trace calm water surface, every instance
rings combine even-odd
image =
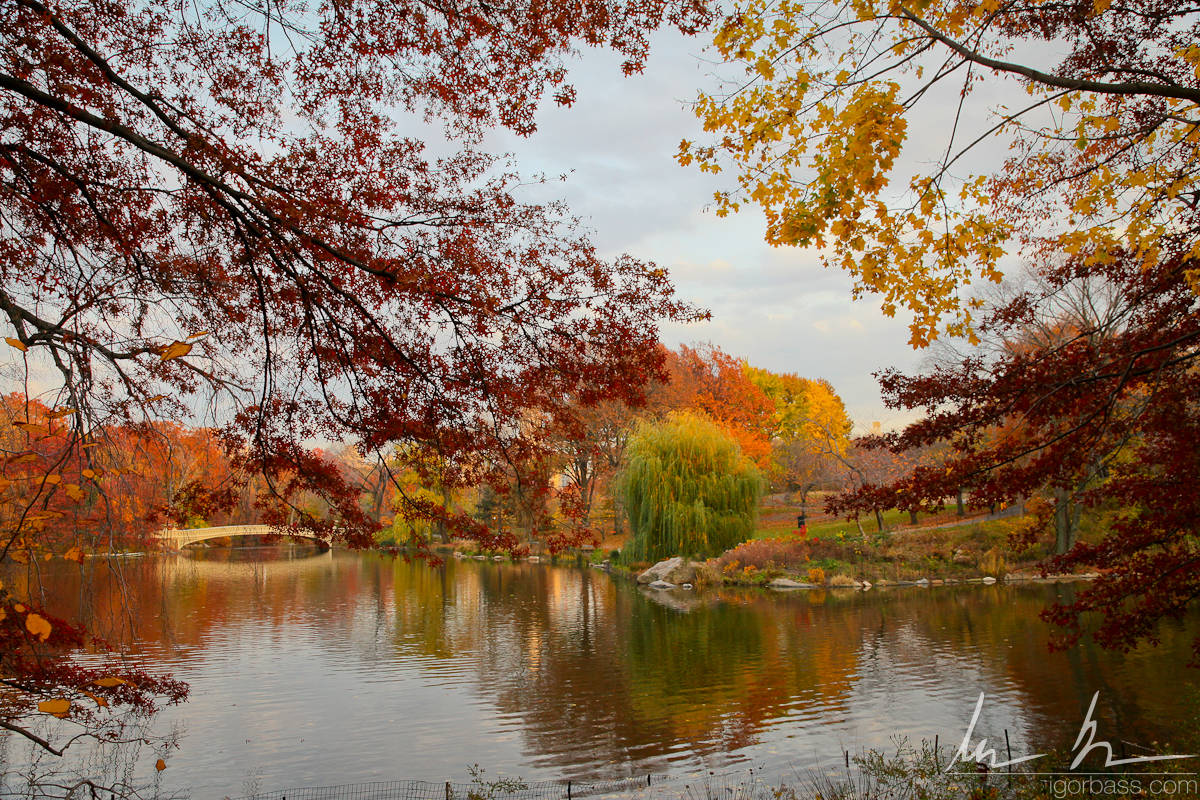
[[[655,593],[592,569],[452,560],[437,568],[366,554],[335,552],[312,555],[283,548],[247,559],[230,550],[125,561],[118,582],[105,563],[89,563],[90,581],[68,571],[53,578],[61,595],[83,599],[94,624],[133,634],[147,660],[191,684],[191,702],[162,714],[157,726],[182,730],[181,748],[172,755],[163,780],[200,798],[244,795],[259,789],[411,778],[436,781],[464,778],[468,765],[481,763],[491,775],[586,779],[755,767],[767,776],[785,778],[841,763],[843,750],[889,746],[897,735],[958,746],[980,691],[989,697],[976,733],[1002,745],[1007,730],[1015,756],[1072,745],[1093,692],[1099,691],[1099,738],[1151,747],[1200,748],[1200,684],[1184,665],[1197,620],[1163,626],[1161,647],[1114,655],[1086,643],[1066,653],[1047,653],[1047,631],[1036,615],[1047,602],[1072,590],[1069,585],[969,586],[861,592],[766,593],[761,590]]]

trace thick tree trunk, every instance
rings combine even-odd
[[[1080,510],[1071,503],[1071,496],[1066,489],[1055,487],[1054,492],[1055,504],[1055,554],[1064,554],[1074,546],[1077,538],[1077,532]]]
[[[914,526],[918,524],[918,514],[915,510],[910,510],[909,513],[910,520],[910,524]]]

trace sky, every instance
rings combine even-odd
[[[538,114],[539,131],[526,139],[504,131],[489,135],[485,149],[513,153],[521,173],[567,174],[567,181],[530,191],[550,192],[534,199],[562,198],[593,232],[593,239],[603,257],[627,254],[655,262],[669,271],[679,296],[712,311],[711,321],[688,325],[665,324],[661,335],[667,346],[708,342],[763,369],[829,380],[843,399],[858,430],[865,431],[877,420],[890,429],[911,420],[913,414],[884,408],[873,372],[893,366],[912,373],[927,355],[908,347],[907,317],[885,318],[874,296],[851,300],[851,281],[843,272],[822,268],[816,251],[791,247],[773,248],[764,242],[765,223],[761,213],[750,209],[722,219],[707,207],[715,190],[728,187],[733,176],[715,176],[679,166],[673,157],[682,139],[702,139],[700,123],[685,103],[701,89],[715,87],[712,64],[701,57],[706,40],[664,32],[658,35],[643,74],[624,78],[617,55],[590,49],[573,62],[569,79],[579,91],[576,103],[569,110],[548,104]]]

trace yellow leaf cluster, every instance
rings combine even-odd
[[[1173,99],[1161,99],[1163,116],[1152,130],[1128,112],[1141,98],[1068,91],[1026,80],[1033,102],[1053,109],[1054,123],[1039,131],[1020,126],[1018,114],[994,112],[987,135],[1021,145],[1021,154],[991,174],[961,175],[940,167],[912,178],[907,188],[889,186],[919,103],[913,100],[913,77],[921,76],[921,47],[947,53],[911,15],[953,40],[978,42],[1001,4],[998,0],[851,0],[835,9],[824,2],[739,0],[713,40],[720,56],[744,69],[744,84],[731,94],[702,94],[694,108],[711,140],[681,143],[677,160],[708,172],[733,172],[738,187],[714,195],[717,215],[733,214],[751,202],[767,217],[766,240],[776,246],[817,247],[825,264],[852,275],[854,295],[877,294],[884,313],[911,312],[911,343],[921,347],[944,333],[973,339],[969,286],[1001,280],[1000,262],[1009,249],[1034,241],[1054,243],[1068,253],[1104,260],[1118,242],[1149,264],[1161,254],[1158,243],[1172,232],[1174,209],[1200,194],[1200,127],[1191,122],[1196,107]],[[1200,44],[1174,53],[1200,78]],[[1092,0],[1092,15],[1122,13],[1107,0]],[[1008,56],[1003,33],[989,45],[991,55]],[[1134,147],[1139,156],[1112,166]]]

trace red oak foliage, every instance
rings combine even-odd
[[[650,30],[666,22],[691,33],[707,22],[708,12],[699,0],[429,4],[406,0],[331,0],[263,6],[218,0],[189,5],[161,0],[0,0],[0,308],[28,380],[51,387],[40,396],[63,416],[53,429],[55,462],[19,447],[6,453],[5,480],[70,468],[49,491],[23,497],[30,509],[103,471],[92,444],[115,431],[190,417],[206,404],[221,425],[220,438],[234,475],[262,477],[261,520],[364,544],[379,528],[336,463],[305,446],[312,439],[353,442],[363,454],[388,451],[398,442],[436,452],[447,485],[475,485],[500,478],[501,465],[534,460],[546,446],[519,424],[532,416],[562,414],[566,397],[585,406],[606,399],[637,402],[647,381],[664,374],[657,325],[701,315],[675,298],[665,271],[626,256],[605,262],[563,207],[523,203],[510,165],[474,149],[488,125],[530,133],[538,101],[549,91],[560,104],[573,102],[564,60],[578,45],[609,45],[627,56],[626,73],[641,68]],[[3,557],[58,539],[76,541],[79,519],[44,505],[0,530]],[[220,508],[230,499],[202,482],[172,494],[174,516]],[[420,140],[404,134],[405,117],[443,121],[450,153],[435,158]],[[497,537],[483,526],[417,499],[410,510],[443,518],[486,542]],[[299,495],[319,497],[330,514],[320,517],[295,506]],[[65,674],[35,691],[75,690]],[[0,719],[18,719],[26,707],[5,705]],[[114,528],[123,524],[111,515],[91,521]]]
[[[880,379],[891,407],[925,410],[926,416],[903,431],[874,438],[873,445],[901,452],[939,443],[949,443],[944,462],[918,467],[899,480],[849,492],[831,504],[834,511],[874,506],[937,508],[961,486],[970,487],[972,504],[985,506],[1050,493],[1056,503],[1117,510],[1100,541],[1078,544],[1044,564],[1046,571],[1098,569],[1101,577],[1078,592],[1073,602],[1049,608],[1045,617],[1061,627],[1060,646],[1076,641],[1085,631],[1084,612],[1098,612],[1101,618],[1093,633],[1103,645],[1123,649],[1142,639],[1155,640],[1155,625],[1163,618],[1179,618],[1200,593],[1200,494],[1193,488],[1200,465],[1200,375],[1194,362],[1200,354],[1200,304],[1184,273],[1197,265],[1188,256],[1187,236],[1163,242],[1165,258],[1153,267],[1117,252],[1104,259],[1072,260],[1059,267],[1043,269],[1040,289],[1022,292],[991,312],[983,331],[984,338],[1005,343],[993,355],[977,354],[913,378],[889,370]],[[1039,311],[1085,281],[1104,287],[1104,305],[1059,327],[1057,336],[1031,344],[1028,331],[1040,327]],[[1047,524],[1055,508],[1052,502],[1040,521]]]

